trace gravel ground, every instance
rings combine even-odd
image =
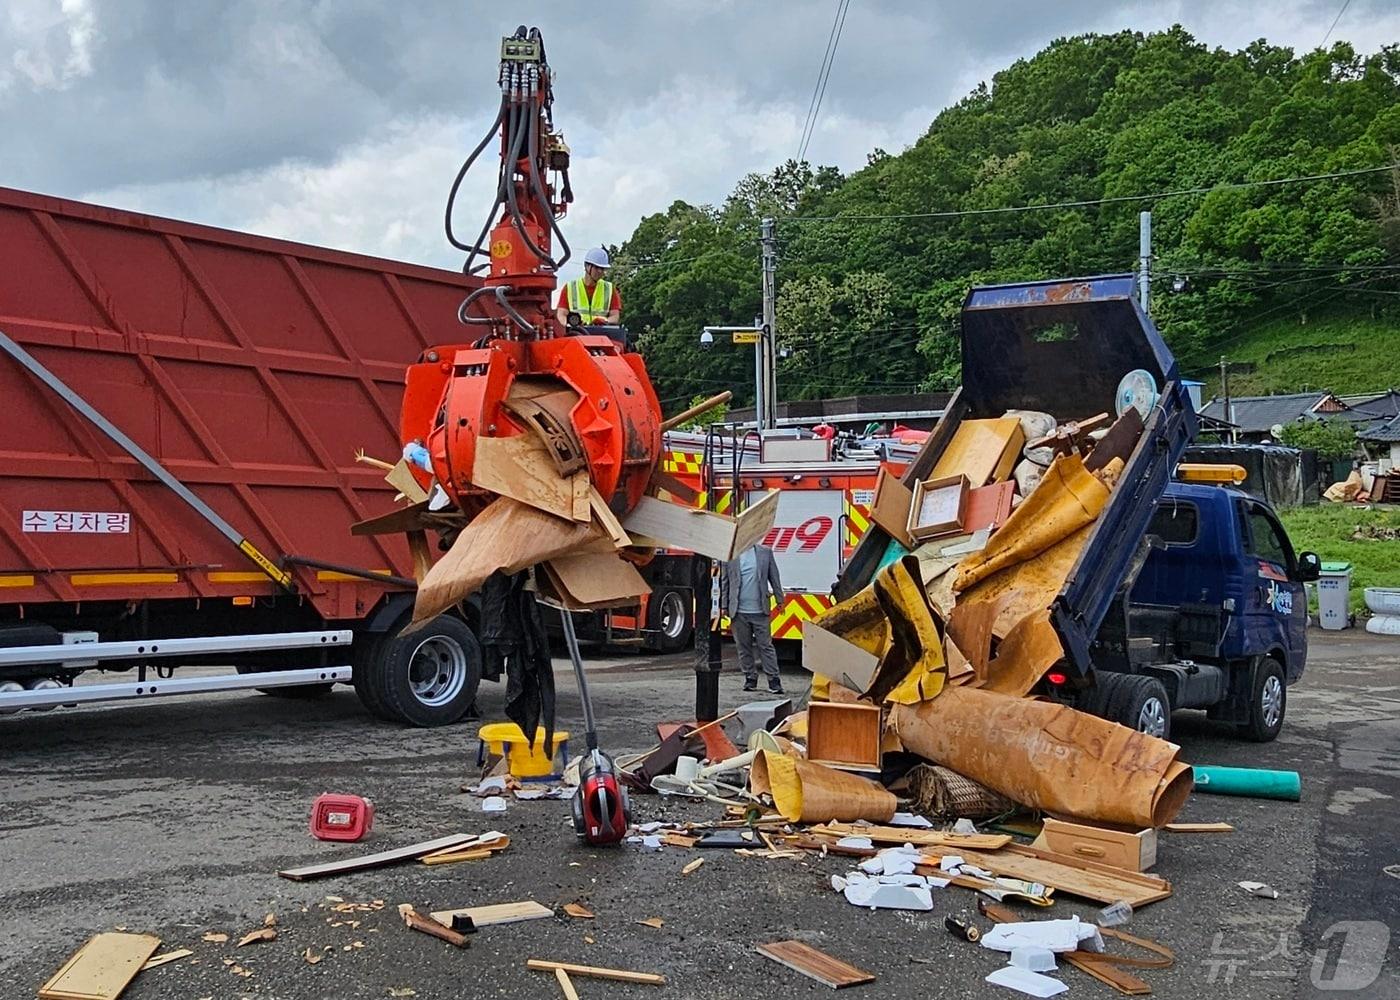
[[[841,859],[759,860],[708,850],[704,867],[684,878],[679,869],[700,852],[586,849],[572,840],[565,801],[513,802],[506,815],[483,816],[477,800],[459,792],[476,758],[475,726],[415,731],[371,722],[347,688],[311,703],[241,693],[0,718],[0,981],[4,997],[29,996],[89,934],[117,927],[160,935],[162,950],[189,947],[195,956],[140,975],[124,996],[133,1000],[218,998],[559,997],[552,977],[524,969],[529,957],[660,972],[670,980],[665,988],[576,980],[586,997],[817,997],[828,990],[754,954],[754,944],[794,936],[876,973],[878,980],[855,991],[866,997],[1011,996],[981,980],[1001,963],[998,955],[953,939],[941,927],[945,913],[975,913],[974,894],[953,887],[938,895],[931,914],[858,910],[826,887],[829,876],[848,867]],[[1157,872],[1172,881],[1176,894],[1137,913],[1128,929],[1176,949],[1174,968],[1144,973],[1158,997],[1400,997],[1400,902],[1400,881],[1381,870],[1400,861],[1400,642],[1358,633],[1314,633],[1309,671],[1291,694],[1285,734],[1270,746],[1242,743],[1195,712],[1176,715],[1174,736],[1191,762],[1299,770],[1305,787],[1300,804],[1194,795],[1180,819],[1234,823],[1232,835],[1161,835]],[[656,722],[685,716],[694,703],[689,658],[622,654],[589,660],[605,746],[618,752],[650,745]],[[493,826],[511,835],[512,848],[491,860],[430,868],[414,864],[301,884],[279,879],[276,870]],[[577,899],[597,913],[596,920],[556,918],[481,929],[464,952],[402,927],[393,907],[411,901],[420,911],[528,899],[556,908]],[[376,829],[367,843],[350,847],[316,842],[305,831],[310,801],[323,790],[368,795],[377,805]],[[239,937],[271,912],[279,918],[279,939],[241,949],[201,940],[206,931]],[[710,818],[716,809],[644,798],[635,801],[637,819]],[[559,660],[560,725],[577,729],[581,713],[565,661]],[[1117,995],[1071,968],[1060,973],[1075,996]],[[384,910],[367,914],[334,914],[330,895],[350,901],[384,900]],[[479,706],[486,718],[501,718],[502,688],[484,684]],[[1279,889],[1277,901],[1250,897],[1234,884],[1248,878]],[[740,704],[739,677],[725,673],[722,703]],[[1093,908],[1066,898],[1052,914],[1092,914]],[[805,689],[804,673],[788,672],[789,690]],[[301,956],[309,948],[325,957],[313,967]],[[635,922],[651,916],[665,921],[659,930]]]

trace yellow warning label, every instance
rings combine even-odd
[[[494,241],[491,245],[491,255],[495,258],[503,258],[509,256],[513,250],[513,244],[507,240],[502,239]]]
[[[285,587],[291,584],[291,575],[279,568],[269,560],[249,541],[245,539],[239,545],[240,550],[262,569],[269,576]]]

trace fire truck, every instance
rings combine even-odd
[[[771,631],[776,640],[792,640],[789,649],[795,650],[805,624],[836,603],[831,590],[847,559],[870,526],[870,509],[881,467],[898,476],[916,452],[921,434],[906,437],[843,435],[828,439],[800,431],[755,432],[732,424],[703,431],[669,431],[663,439],[662,472],[676,480],[696,506],[724,513],[734,512],[737,495],[748,501],[774,489],[780,491],[775,525],[762,542],[774,551],[788,600],[772,611]],[[579,628],[591,641],[619,645],[637,644],[654,651],[675,651],[689,646],[695,631],[693,591],[707,577],[708,563],[688,551],[668,549],[659,551],[641,571],[653,589],[636,607],[599,613]]]

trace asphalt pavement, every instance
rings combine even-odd
[[[877,982],[852,990],[853,997],[1014,996],[982,981],[1005,957],[952,938],[941,926],[946,913],[975,914],[975,895],[955,887],[936,892],[932,913],[857,910],[829,888],[829,876],[848,870],[841,859],[761,860],[722,851],[590,849],[575,844],[562,801],[512,802],[506,814],[487,815],[460,788],[475,772],[476,725],[417,731],[371,721],[347,688],[316,701],[295,701],[238,693],[0,717],[0,996],[29,997],[91,933],[119,928],[156,934],[164,949],[191,948],[193,957],[141,973],[123,996],[132,1000],[222,998],[529,998],[561,996],[551,976],[524,968],[529,957],[663,973],[664,988],[576,979],[581,997],[825,997],[827,989],[755,954],[756,943],[795,937],[875,973]],[[1284,734],[1272,745],[1247,744],[1197,713],[1177,713],[1173,733],[1190,762],[1299,770],[1304,792],[1298,803],[1193,794],[1180,820],[1234,823],[1231,834],[1161,834],[1156,872],[1172,881],[1174,896],[1139,910],[1126,929],[1175,949],[1175,967],[1141,973],[1159,998],[1396,997],[1400,995],[1400,700],[1400,639],[1313,631],[1309,670],[1291,693]],[[626,653],[590,658],[590,675],[606,748],[640,750],[654,742],[656,722],[687,717],[695,698],[689,656],[652,657]],[[415,863],[299,884],[276,877],[281,869],[491,827],[510,834],[511,849],[489,860],[431,867]],[[556,908],[579,900],[596,919],[555,918],[484,928],[461,951],[403,927],[394,906],[408,901],[422,911],[528,899]],[[373,835],[359,846],[321,843],[306,832],[310,801],[323,790],[367,795],[378,809]],[[636,819],[713,818],[719,807],[637,798]],[[577,730],[581,713],[566,661],[558,660],[560,726]],[[1108,987],[1064,967],[1071,996],[1116,997]],[[278,939],[235,949],[237,937],[261,925],[269,912],[277,916]],[[479,702],[484,719],[501,719],[502,687],[485,684]],[[1067,898],[1035,916],[1093,915],[1094,907]],[[724,707],[747,700],[732,669],[721,678]],[[330,898],[384,905],[370,913],[337,913]],[[1268,883],[1280,898],[1260,899],[1238,888],[1241,879]],[[805,673],[787,670],[788,690],[805,695]],[[680,868],[701,855],[707,863],[688,877]],[[225,944],[203,940],[205,933],[228,934]]]

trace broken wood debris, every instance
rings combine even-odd
[[[681,876],[688,876],[700,868],[705,862],[705,858],[697,858],[684,866],[681,870]]]
[[[454,918],[461,916],[470,918],[473,924],[478,927],[551,917],[555,914],[551,909],[531,900],[446,910],[432,911],[430,917],[445,926],[452,927]]]
[[[527,968],[538,971],[552,972],[561,969],[571,976],[578,976],[604,979],[628,983],[654,985],[665,985],[667,981],[663,975],[608,968],[551,961],[531,958],[527,960]]]
[[[454,930],[435,919],[426,918],[416,912],[411,905],[405,904],[399,908],[401,915],[408,928],[434,937],[458,948],[468,947],[470,942],[467,936]]]
[[[141,971],[147,971],[195,954],[192,950],[186,948],[176,950],[152,957],[141,966]]]
[[[240,948],[254,943],[270,941],[277,939],[277,932],[275,927],[265,926],[254,930],[246,934],[237,942],[236,947]]]
[[[595,919],[595,913],[580,903],[576,902],[571,902],[563,906],[564,912],[571,917],[582,919]]]
[[[579,1000],[579,996],[567,972],[562,968],[557,968],[554,970],[557,981],[566,1000]]]
[[[433,840],[367,855],[331,862],[281,870],[277,874],[281,877],[296,881],[303,881],[390,865],[417,858],[451,847],[458,847],[476,837],[466,834],[454,834]]]

